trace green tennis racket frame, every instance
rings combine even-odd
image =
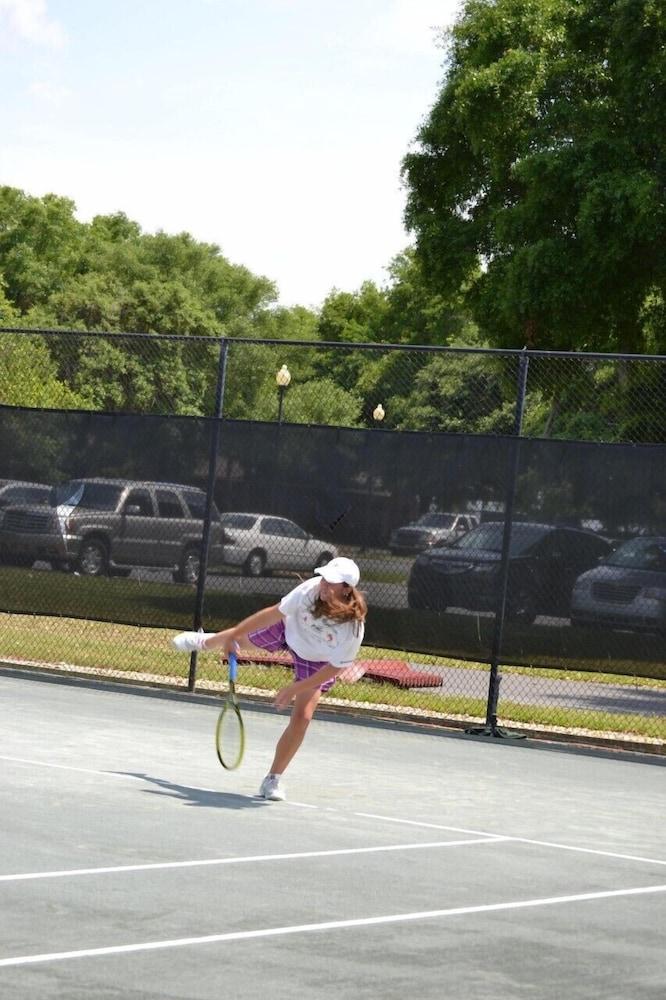
[[[243,758],[245,747],[245,731],[242,716],[236,695],[235,688],[237,673],[237,657],[234,652],[230,652],[228,658],[229,675],[228,682],[228,691],[224,705],[219,715],[216,726],[215,737],[216,752],[220,763],[226,770],[234,770],[239,766]],[[230,713],[234,716],[237,721],[239,737],[237,750],[230,752],[229,747],[225,748],[222,737],[224,725],[233,724]]]

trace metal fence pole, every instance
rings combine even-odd
[[[194,632],[202,628],[204,600],[209,553],[212,516],[217,469],[219,445],[223,412],[228,352],[228,342],[226,338],[221,341],[219,355],[213,423],[210,443],[208,475],[199,568],[193,625]],[[194,691],[196,682],[197,660],[198,654],[195,650],[191,655],[188,682],[188,691]]]
[[[517,397],[515,410],[511,456],[505,501],[505,514],[501,553],[500,572],[491,656],[486,720],[485,727],[466,729],[467,734],[509,738],[523,738],[522,734],[510,733],[497,726],[497,709],[501,676],[499,669],[506,609],[509,574],[509,560],[512,531],[512,526],[518,475],[523,417],[525,405],[529,359],[528,353],[525,349],[520,357],[517,385]]]

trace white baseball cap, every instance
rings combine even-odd
[[[353,587],[357,586],[360,578],[360,570],[356,563],[351,559],[344,557],[336,557],[323,566],[315,569],[315,573],[321,576],[329,583],[344,583]]]

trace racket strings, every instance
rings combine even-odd
[[[227,703],[220,716],[217,728],[217,749],[219,760],[226,769],[233,769],[239,765],[242,758],[244,747],[244,729],[240,713],[235,706]]]

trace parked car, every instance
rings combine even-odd
[[[568,617],[574,582],[581,574],[611,552],[611,543],[594,533],[570,528],[529,522],[513,524],[510,552],[506,613],[512,620],[531,623],[539,613]],[[408,579],[408,602],[410,607],[442,611],[451,606],[482,611],[494,611],[497,605],[504,526],[502,522],[487,522],[473,529],[450,546],[434,549],[417,557]]]
[[[573,590],[571,606],[571,624],[582,626],[598,626],[623,629],[666,632],[666,536],[640,536],[623,543],[596,567],[585,572],[576,580]]]
[[[327,542],[315,538],[289,519],[253,513],[226,512],[221,515],[221,522],[225,532],[224,563],[242,567],[246,575],[257,577],[275,570],[296,570],[311,572],[339,554],[336,547]]]
[[[475,515],[447,513],[426,513],[410,524],[393,530],[390,535],[389,548],[393,554],[411,554],[419,552],[454,541],[479,524],[479,518]]]
[[[0,558],[23,566],[40,559],[50,561],[54,568],[75,570],[84,575],[97,576],[109,573],[127,576],[135,566],[170,568],[177,582],[195,583],[198,578],[205,498],[202,490],[180,484],[92,478],[71,480],[50,490],[48,505],[14,505],[7,508],[0,529]],[[219,512],[213,510],[209,561],[211,568],[222,564],[224,533],[219,521]]]
[[[24,503],[33,505],[42,504],[47,504],[51,489],[49,485],[29,481],[0,479],[0,526],[3,522],[5,509],[13,504]],[[29,564],[25,559],[18,562],[25,565]],[[3,555],[0,551],[0,563]]]

